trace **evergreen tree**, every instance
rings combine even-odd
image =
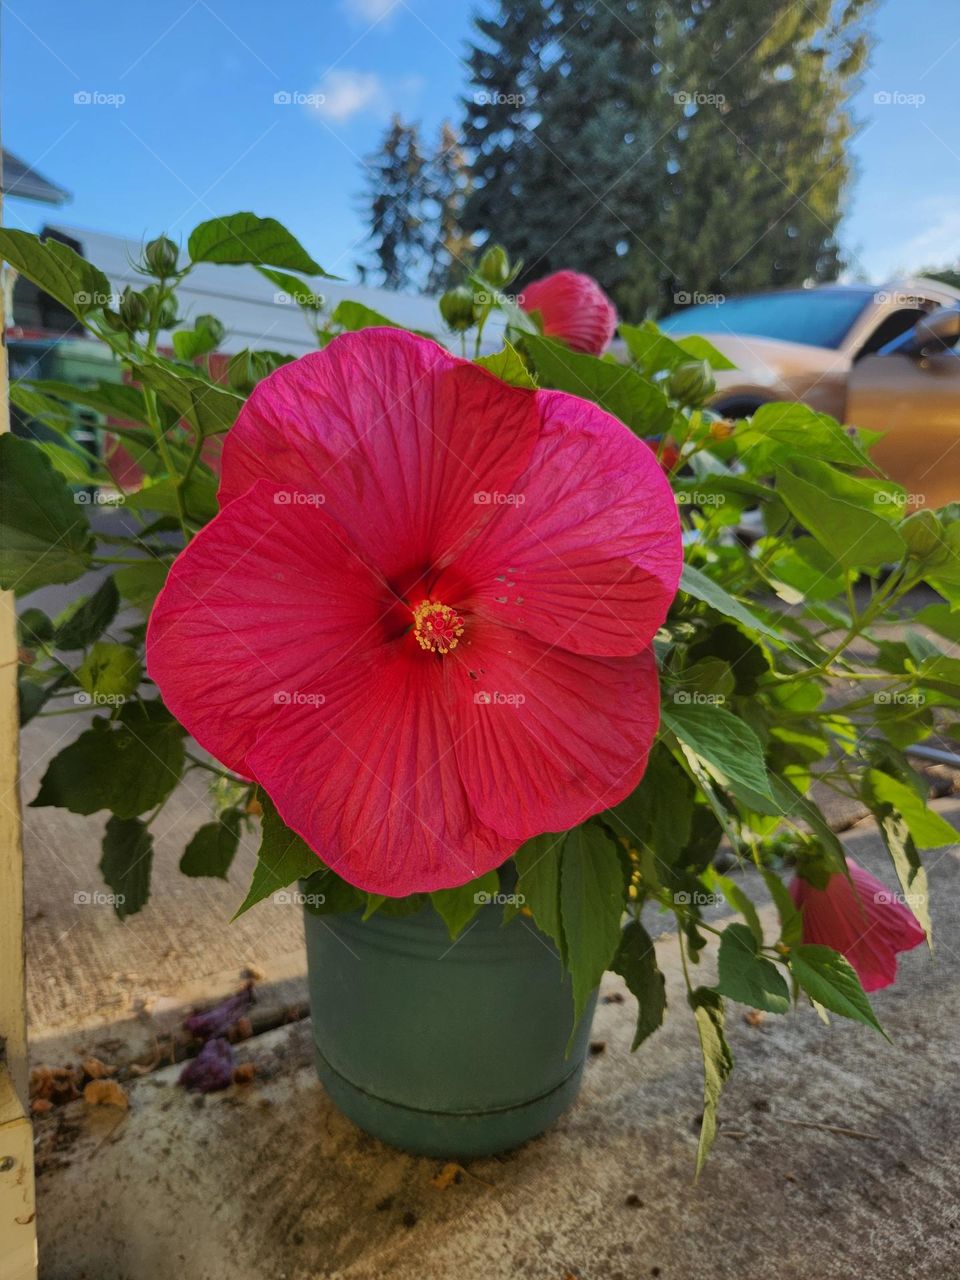
[[[476,92],[466,105],[465,141],[475,154],[476,189],[466,203],[465,227],[503,242],[526,258],[526,279],[566,265],[588,271],[601,281],[628,316],[674,309],[676,298],[835,278],[840,265],[836,231],[850,169],[844,150],[853,127],[845,104],[867,51],[862,19],[874,0],[614,0],[606,6],[587,0],[501,0],[498,18],[481,20],[469,60]]]
[[[432,242],[430,246],[430,265],[425,288],[431,293],[439,293],[461,281],[465,276],[467,259],[471,252],[471,236],[463,231],[463,210],[471,188],[471,176],[459,138],[449,122],[445,121],[441,128],[435,153],[430,160],[428,185],[434,212],[431,220]]]
[[[366,160],[367,178],[366,191],[363,200],[370,230],[367,238],[372,244],[373,270],[378,272],[382,286],[398,290],[412,287],[422,275],[423,266],[431,238],[428,222],[428,203],[430,196],[428,165],[421,149],[417,125],[404,125],[399,116],[394,116],[379,151]],[[365,264],[359,264],[361,278],[366,279],[371,269]]]

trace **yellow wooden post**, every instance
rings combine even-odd
[[[27,1117],[27,1061],[23,927],[23,861],[18,784],[17,648],[13,593],[0,592],[0,1273],[4,1280],[36,1280],[37,1264],[32,1128]],[[9,413],[6,341],[0,347],[0,432],[9,430]],[[3,297],[0,290],[0,333],[6,330]]]

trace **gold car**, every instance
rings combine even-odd
[[[768,401],[801,401],[844,422],[884,433],[871,452],[879,467],[905,488],[910,506],[937,506],[960,499],[960,358],[956,346],[960,332],[960,292],[936,281],[919,279],[885,286],[845,285],[774,291],[691,306],[660,321],[663,331],[675,335],[703,333],[737,368],[716,374],[718,390],[710,406],[728,416],[746,416]]]

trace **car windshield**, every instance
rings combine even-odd
[[[767,293],[727,299],[719,303],[692,306],[668,316],[658,323],[665,332],[680,334],[705,333],[728,333],[775,339],[828,348],[837,348],[872,296],[872,291],[825,288]]]

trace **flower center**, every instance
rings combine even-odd
[[[439,602],[426,599],[413,608],[414,632],[418,643],[425,650],[445,654],[456,647],[464,629],[463,619],[454,609]]]

